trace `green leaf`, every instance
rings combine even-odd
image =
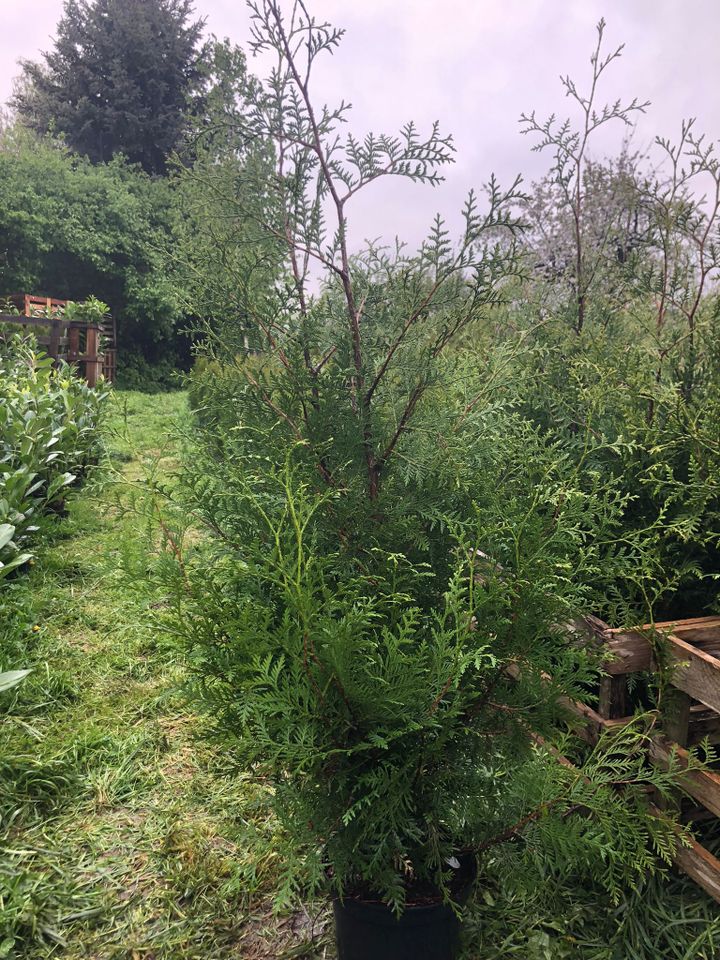
[[[31,559],[33,555],[29,553],[24,553],[15,557],[10,561],[4,564],[0,562],[0,579],[2,579],[9,574],[12,570],[25,564]]]
[[[15,531],[15,527],[10,524],[4,523],[0,525],[0,550],[11,541]]]
[[[28,669],[9,671],[0,673],[0,693],[6,692],[19,684],[32,671]]]

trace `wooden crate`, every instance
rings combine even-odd
[[[596,709],[583,703],[566,701],[566,706],[578,719],[577,732],[591,743],[596,743],[602,733],[625,725],[633,719],[628,714],[629,695],[628,681],[633,675],[656,669],[655,650],[662,650],[672,669],[670,681],[676,692],[670,707],[664,714],[661,731],[651,738],[649,761],[666,768],[673,752],[682,767],[689,762],[688,748],[707,738],[711,742],[720,742],[720,615],[652,624],[631,630],[611,628],[597,618],[588,617],[572,626],[572,631],[603,645],[608,654]],[[693,879],[720,903],[720,860],[694,840],[691,847],[677,849],[676,865]],[[690,770],[683,776],[682,787],[710,817],[720,817],[720,772]]]

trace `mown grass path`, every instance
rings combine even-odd
[[[0,708],[0,959],[62,960],[299,960],[333,956],[324,925],[328,911],[276,915],[271,906],[278,873],[276,833],[263,790],[244,778],[227,776],[228,762],[202,735],[202,721],[191,712],[180,691],[184,678],[183,654],[160,627],[164,598],[152,585],[144,543],[158,535],[146,511],[133,509],[134,491],[148,473],[171,484],[177,453],[173,424],[187,424],[186,398],[182,393],[154,396],[118,392],[113,399],[108,445],[113,478],[75,494],[67,518],[57,522],[33,567],[12,582],[11,604],[15,610],[13,667],[32,666],[32,674]],[[484,883],[479,896],[482,909],[468,919],[468,958],[542,960],[581,957],[591,960],[643,960],[660,955],[679,960],[710,960],[716,907],[680,877],[667,888],[654,883],[617,908],[593,890],[572,886],[572,896],[529,911],[523,898],[508,898]],[[677,927],[678,935],[656,945]],[[0,653],[5,635],[0,621]]]
[[[143,583],[143,542],[148,532],[148,518],[130,508],[133,484],[147,468],[169,477],[174,464],[173,421],[186,418],[185,394],[153,396],[120,392],[113,398],[108,455],[118,477],[94,490],[79,492],[29,574],[18,580],[17,599],[28,613],[28,657],[34,673],[17,697],[2,727],[11,770],[24,776],[15,783],[12,867],[18,888],[7,904],[4,956],[153,960],[215,960],[222,957],[276,957],[311,934],[309,916],[275,917],[266,903],[273,876],[273,827],[265,812],[262,794],[241,780],[223,777],[223,759],[196,737],[199,725],[178,691],[183,678],[182,657],[153,626],[152,608],[163,604]]]

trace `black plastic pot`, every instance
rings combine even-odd
[[[455,960],[459,951],[460,923],[452,908],[440,902],[428,905],[408,906],[399,919],[385,904],[347,897],[344,901],[334,900],[334,911],[338,960]],[[457,902],[463,905],[467,902],[475,875],[474,859],[468,875],[463,878],[463,885],[454,895]]]

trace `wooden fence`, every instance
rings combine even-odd
[[[38,343],[54,361],[61,359],[77,366],[89,385],[94,386],[102,374],[110,383],[114,380],[116,371],[115,327],[112,318],[107,318],[103,323],[93,324],[80,321],[68,321],[63,318],[62,311],[68,301],[22,294],[8,298],[22,311],[18,314],[0,313],[0,324],[8,324],[32,330]]]

